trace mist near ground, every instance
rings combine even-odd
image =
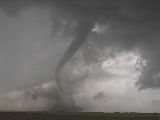
[[[78,24],[77,19],[74,15],[70,16],[68,10],[65,18],[57,16],[57,14],[62,14],[64,11],[59,12],[49,6],[45,7],[41,7],[42,5],[35,2],[33,6],[19,8],[13,9],[13,6],[5,6],[12,2],[8,1],[8,4],[2,4],[0,11],[0,94],[0,110],[37,111],[45,110],[46,111],[89,111],[112,112],[120,111],[121,112],[159,112],[160,110],[158,107],[160,103],[159,88],[159,79],[160,75],[159,68],[159,50],[160,46],[159,37],[159,22],[158,3],[149,1],[145,2],[141,1],[143,6],[138,9],[134,9],[134,4],[133,6],[128,3],[120,5],[115,5],[119,9],[116,14],[107,17],[103,14],[99,15],[100,20],[94,21],[95,22],[93,27],[88,34],[87,39],[80,47],[73,56],[66,64],[61,72],[61,83],[66,92],[62,99],[62,97],[57,85],[54,72],[58,63],[69,46],[75,38],[76,34],[76,28]],[[99,13],[89,12],[85,14],[82,14],[81,18],[92,13],[92,15],[85,18],[91,22],[94,17],[94,15]],[[114,2],[109,2],[113,7]],[[18,6],[24,6],[19,2]],[[92,10],[95,11],[100,8],[97,8]],[[129,4],[132,9],[128,8]],[[121,19],[124,15],[126,18]],[[114,17],[116,20],[111,21]],[[121,16],[117,18],[117,14]],[[81,13],[78,8],[77,11]]]

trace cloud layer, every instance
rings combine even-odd
[[[71,1],[66,4],[64,1],[43,1],[25,2],[23,3],[19,1],[14,2],[8,1],[1,1],[0,20],[0,92],[4,94],[0,97],[2,101],[0,105],[2,110],[59,110],[84,111],[124,111],[157,112],[160,110],[156,107],[159,102],[159,98],[158,94],[160,72],[159,61],[159,52],[160,46],[159,37],[159,14],[157,11],[159,10],[158,1],[144,0],[139,0],[135,2],[131,0],[128,2],[122,0],[121,2],[107,1],[98,2],[97,0],[92,1],[92,5],[90,0],[85,2]],[[55,82],[54,70],[58,62],[63,55],[69,45],[75,37],[75,32],[76,26],[79,20],[95,22],[95,26],[89,34],[86,42],[81,47],[81,48],[65,67],[62,72],[62,84],[67,93],[61,95]],[[133,101],[133,105],[129,104],[132,99]],[[15,90],[15,92],[11,92],[9,91]],[[73,102],[73,106],[69,104]],[[73,5],[75,7],[69,7]],[[11,103],[8,105],[5,103]]]

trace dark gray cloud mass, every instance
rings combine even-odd
[[[51,91],[47,92],[38,92],[33,94],[35,95],[28,94],[31,98],[36,99],[38,95],[42,99],[44,96],[50,100],[54,99],[55,104],[50,105],[49,110],[79,111],[83,109],[77,105],[73,94],[77,87],[84,83],[83,79],[90,77],[88,71],[79,77],[75,78],[77,82],[73,81],[74,77],[70,72],[77,61],[76,56],[74,59],[74,55],[81,47],[82,56],[85,58],[79,62],[84,61],[87,67],[93,63],[98,64],[101,52],[108,46],[113,48],[112,52],[105,57],[114,57],[115,53],[119,53],[123,51],[127,52],[131,51],[138,50],[142,60],[146,60],[146,65],[140,64],[142,67],[141,74],[136,84],[139,89],[150,88],[160,88],[160,64],[159,60],[160,56],[159,54],[160,48],[159,36],[160,26],[160,17],[159,13],[160,7],[160,0],[0,0],[0,7],[4,15],[8,20],[4,27],[5,29],[8,23],[11,30],[2,31],[1,34],[8,34],[8,38],[1,38],[2,48],[6,53],[6,65],[0,65],[5,69],[1,69],[2,76],[4,85],[10,83],[9,89],[13,89],[18,86],[23,86],[19,88],[28,88],[28,86],[33,86],[42,82],[52,80],[58,82],[57,89],[53,89],[53,94]],[[97,23],[103,26],[108,26],[104,32],[104,33],[93,32],[93,28],[95,28]],[[105,99],[106,95],[102,92],[100,92],[92,98],[96,100]],[[47,8],[46,16],[41,15],[41,13],[37,14],[40,11],[46,10]],[[64,72],[63,68],[70,66],[66,73],[69,73],[66,77]],[[39,33],[44,34],[45,38],[38,38]],[[36,14],[32,13],[32,9],[38,9]],[[31,15],[24,12],[31,9]],[[14,22],[19,19],[27,22]],[[17,24],[11,27],[12,21]],[[9,80],[14,79],[18,84],[12,81]],[[27,42],[21,39],[26,38]],[[62,92],[62,85],[65,90]],[[63,43],[61,47],[57,45]],[[57,51],[53,54],[52,56],[52,51]],[[31,29],[27,26],[24,25],[30,25]],[[20,31],[26,29],[22,32],[15,32]],[[3,23],[3,18],[0,22]],[[46,25],[49,26],[43,29]],[[51,19],[44,19],[48,17]],[[40,26],[37,31],[36,32],[38,26]],[[21,34],[16,36],[15,34]],[[48,36],[52,38],[47,38]]]

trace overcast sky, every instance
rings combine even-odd
[[[120,2],[107,0],[96,0],[92,1],[88,0],[81,2],[77,0],[75,3],[71,0],[67,2],[63,0],[59,3],[57,0],[51,1],[38,0],[26,2],[25,0],[19,1],[2,0],[0,3],[0,110],[49,110],[80,111],[127,112],[160,112],[160,94],[160,71],[159,52],[160,48],[159,33],[160,30],[159,1],[145,0],[120,0]],[[58,63],[69,46],[75,38],[77,34],[75,30],[80,20],[94,23],[93,27],[89,32],[85,42],[80,47],[71,59],[66,64],[61,72],[62,85],[65,90],[65,95],[60,92],[55,79],[54,71]]]

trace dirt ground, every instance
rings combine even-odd
[[[160,120],[160,115],[159,113],[155,113],[149,114],[147,113],[143,114],[135,113],[137,114],[129,113],[77,113],[60,113],[42,112],[0,112],[0,120]]]

